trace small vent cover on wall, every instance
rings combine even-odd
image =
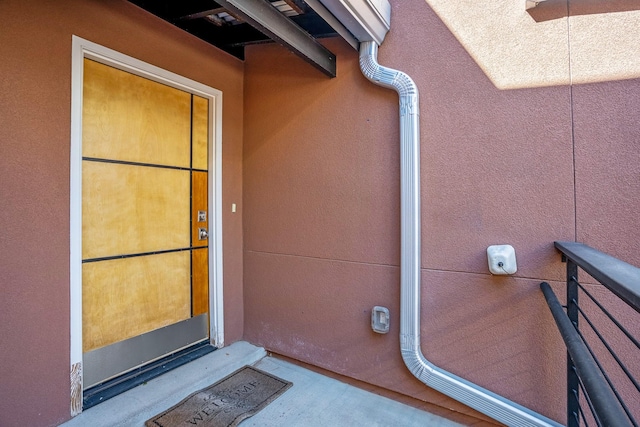
[[[382,334],[385,334],[389,332],[389,327],[390,319],[389,310],[385,307],[378,306],[374,306],[372,310],[371,317],[371,325],[374,332]]]

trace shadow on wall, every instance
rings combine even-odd
[[[640,10],[640,3],[636,0],[572,0],[567,7],[567,0],[539,0],[537,6],[527,10],[529,14],[536,22],[540,22],[572,16],[610,13],[615,12],[624,12]],[[532,4],[537,2],[532,0]]]
[[[504,2],[479,2],[472,0],[463,0],[452,2],[445,0],[425,0],[498,89],[515,89],[589,83],[640,78],[640,36],[637,29],[640,25],[640,3],[636,0],[552,0],[540,1],[537,7],[526,10],[527,0]]]

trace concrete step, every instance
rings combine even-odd
[[[357,388],[290,363],[267,355],[264,349],[245,342],[237,342],[200,358],[89,409],[63,425],[65,427],[143,427],[146,420],[176,404],[191,393],[208,386],[245,365],[251,365],[284,379],[293,382],[293,386],[261,411],[241,423],[241,427],[258,426],[415,426],[452,427],[461,425],[448,420]]]

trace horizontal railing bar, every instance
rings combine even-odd
[[[634,427],[638,427],[630,412],[628,408],[622,399],[610,378],[600,363],[599,359],[596,357],[595,353],[589,344],[580,330],[576,330],[576,331],[593,359],[617,400],[626,414],[628,418]],[[589,320],[585,316],[585,319]]]
[[[636,347],[636,348],[640,349],[640,342],[629,333],[627,329],[622,325],[595,299],[587,289],[578,282],[576,282],[580,288],[600,309],[625,335]]]
[[[599,331],[595,326],[590,319],[582,309],[578,306],[577,308],[583,317],[587,322],[593,331],[617,363],[638,391],[640,392],[640,386],[626,366],[620,359],[616,353],[611,347],[605,338],[601,335]]]
[[[567,427],[580,427],[580,417],[586,420],[580,404],[580,399],[579,392],[581,385],[574,366],[568,354],[567,355],[567,379],[568,377],[567,386]],[[571,415],[573,416],[575,423],[572,422]],[[575,381],[569,380],[569,378],[575,379]]]
[[[580,404],[579,405],[580,400],[578,392],[578,390],[574,389],[570,390],[573,392],[574,397],[578,403],[577,407],[578,409],[578,413],[574,412],[572,414],[577,423],[577,425],[580,425],[580,418],[584,419],[585,426],[589,427],[583,410]],[[578,379],[577,383],[580,389],[582,389],[582,385]],[[575,367],[572,368],[575,370]],[[584,394],[584,389],[583,392]]]
[[[578,384],[583,393],[584,398],[591,411],[591,414],[597,426],[601,427],[602,425],[598,417],[591,401],[580,378],[578,380]],[[578,405],[580,412],[585,423],[585,425],[588,425],[587,421],[587,417],[586,417],[581,405]]]
[[[578,408],[579,412],[577,413],[574,412],[573,415],[576,420],[578,425],[580,425],[580,419],[581,417],[584,421],[585,426],[588,427],[588,424],[587,419],[583,410],[581,406],[578,403]],[[574,390],[574,394],[579,403],[579,399],[578,394],[576,390]],[[581,386],[580,382],[577,383]]]
[[[570,321],[548,283],[542,282],[540,286],[552,314],[567,348],[569,354],[574,363],[578,375],[585,387],[588,398],[592,403],[600,421],[607,426],[631,426],[630,422],[615,396],[608,386],[604,377],[593,358],[590,354],[571,321]]]
[[[577,242],[557,241],[553,243],[557,249],[586,272],[600,282],[637,311],[640,312],[640,269],[634,266],[588,246]]]

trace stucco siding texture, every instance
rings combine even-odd
[[[0,139],[2,146],[0,161],[0,252],[0,305],[0,425],[55,426],[70,417],[69,203],[71,70],[71,51],[73,34],[221,90],[224,94],[223,136],[224,154],[224,204],[241,203],[242,159],[243,63],[153,17],[125,1],[1,1],[0,62]],[[224,215],[226,336],[228,342],[242,338],[242,241],[241,214],[232,215],[230,210]]]
[[[573,86],[576,157],[577,240],[608,253],[636,266],[640,266],[640,252],[638,247],[640,224],[638,209],[640,200],[640,119],[640,79]]]
[[[400,273],[397,266],[376,265],[303,257],[247,252],[244,259],[249,266],[245,277],[247,288],[245,300],[248,308],[246,327],[248,340],[259,343],[271,351],[356,379],[464,414],[470,414],[479,419],[484,417],[426,386],[414,378],[404,366],[399,353],[399,301],[397,287]],[[544,300],[539,298],[539,280],[508,278],[497,283],[489,277],[472,274],[423,270],[422,321],[423,352],[428,359],[441,367],[541,412],[548,411],[550,396],[561,400],[561,386],[555,382],[564,375],[564,364],[557,360],[561,342],[560,336],[547,333],[554,327]],[[370,327],[371,306],[385,305],[392,314],[390,332],[386,335],[375,334]],[[561,292],[562,287],[554,282],[554,291]],[[503,299],[508,299],[510,304],[502,304]],[[472,287],[477,292],[467,292]],[[455,420],[455,414],[448,413]]]
[[[575,222],[571,87],[563,85],[502,90],[497,88],[431,8],[422,0],[392,1],[393,26],[379,52],[379,63],[405,71],[415,80],[421,93],[422,279],[422,338],[424,354],[438,365],[554,419],[564,421],[564,349],[538,287],[540,280],[562,282],[565,270],[552,241],[575,239]],[[279,46],[248,47],[245,74],[244,217],[245,253],[245,338],[270,350],[353,378],[481,418],[478,414],[428,388],[408,374],[399,352],[399,151],[397,94],[369,83],[359,72],[356,52],[340,40],[328,40],[324,43],[338,56],[338,77],[331,81]],[[511,244],[517,249],[518,271],[514,278],[492,277],[487,270],[486,247],[493,244]],[[375,304],[391,310],[391,332],[378,336],[370,330],[370,311]]]
[[[422,268],[487,273],[486,247],[492,244],[510,243],[517,250],[519,276],[560,279],[559,261],[552,247],[553,240],[571,239],[573,235],[572,165],[570,88],[565,86],[509,90],[497,89],[469,54],[424,2],[410,1],[401,4],[394,3],[393,16],[395,26],[380,49],[379,60],[381,64],[407,72],[417,83],[421,97],[421,180],[423,213],[422,218]]]
[[[245,128],[245,162],[251,165],[247,189],[252,193],[243,199],[252,207],[244,209],[249,218],[244,224],[246,248],[251,250],[383,264],[395,264],[399,254],[399,239],[393,238],[399,225],[399,154],[397,148],[397,122],[388,118],[397,115],[397,97],[391,92],[373,87],[363,78],[358,68],[357,55],[339,43],[330,46],[339,48],[338,65],[340,78],[329,79],[307,67],[289,52],[276,46],[248,50],[246,84],[251,90],[246,99],[245,116],[252,120]],[[367,103],[370,108],[362,109],[362,103]]]

